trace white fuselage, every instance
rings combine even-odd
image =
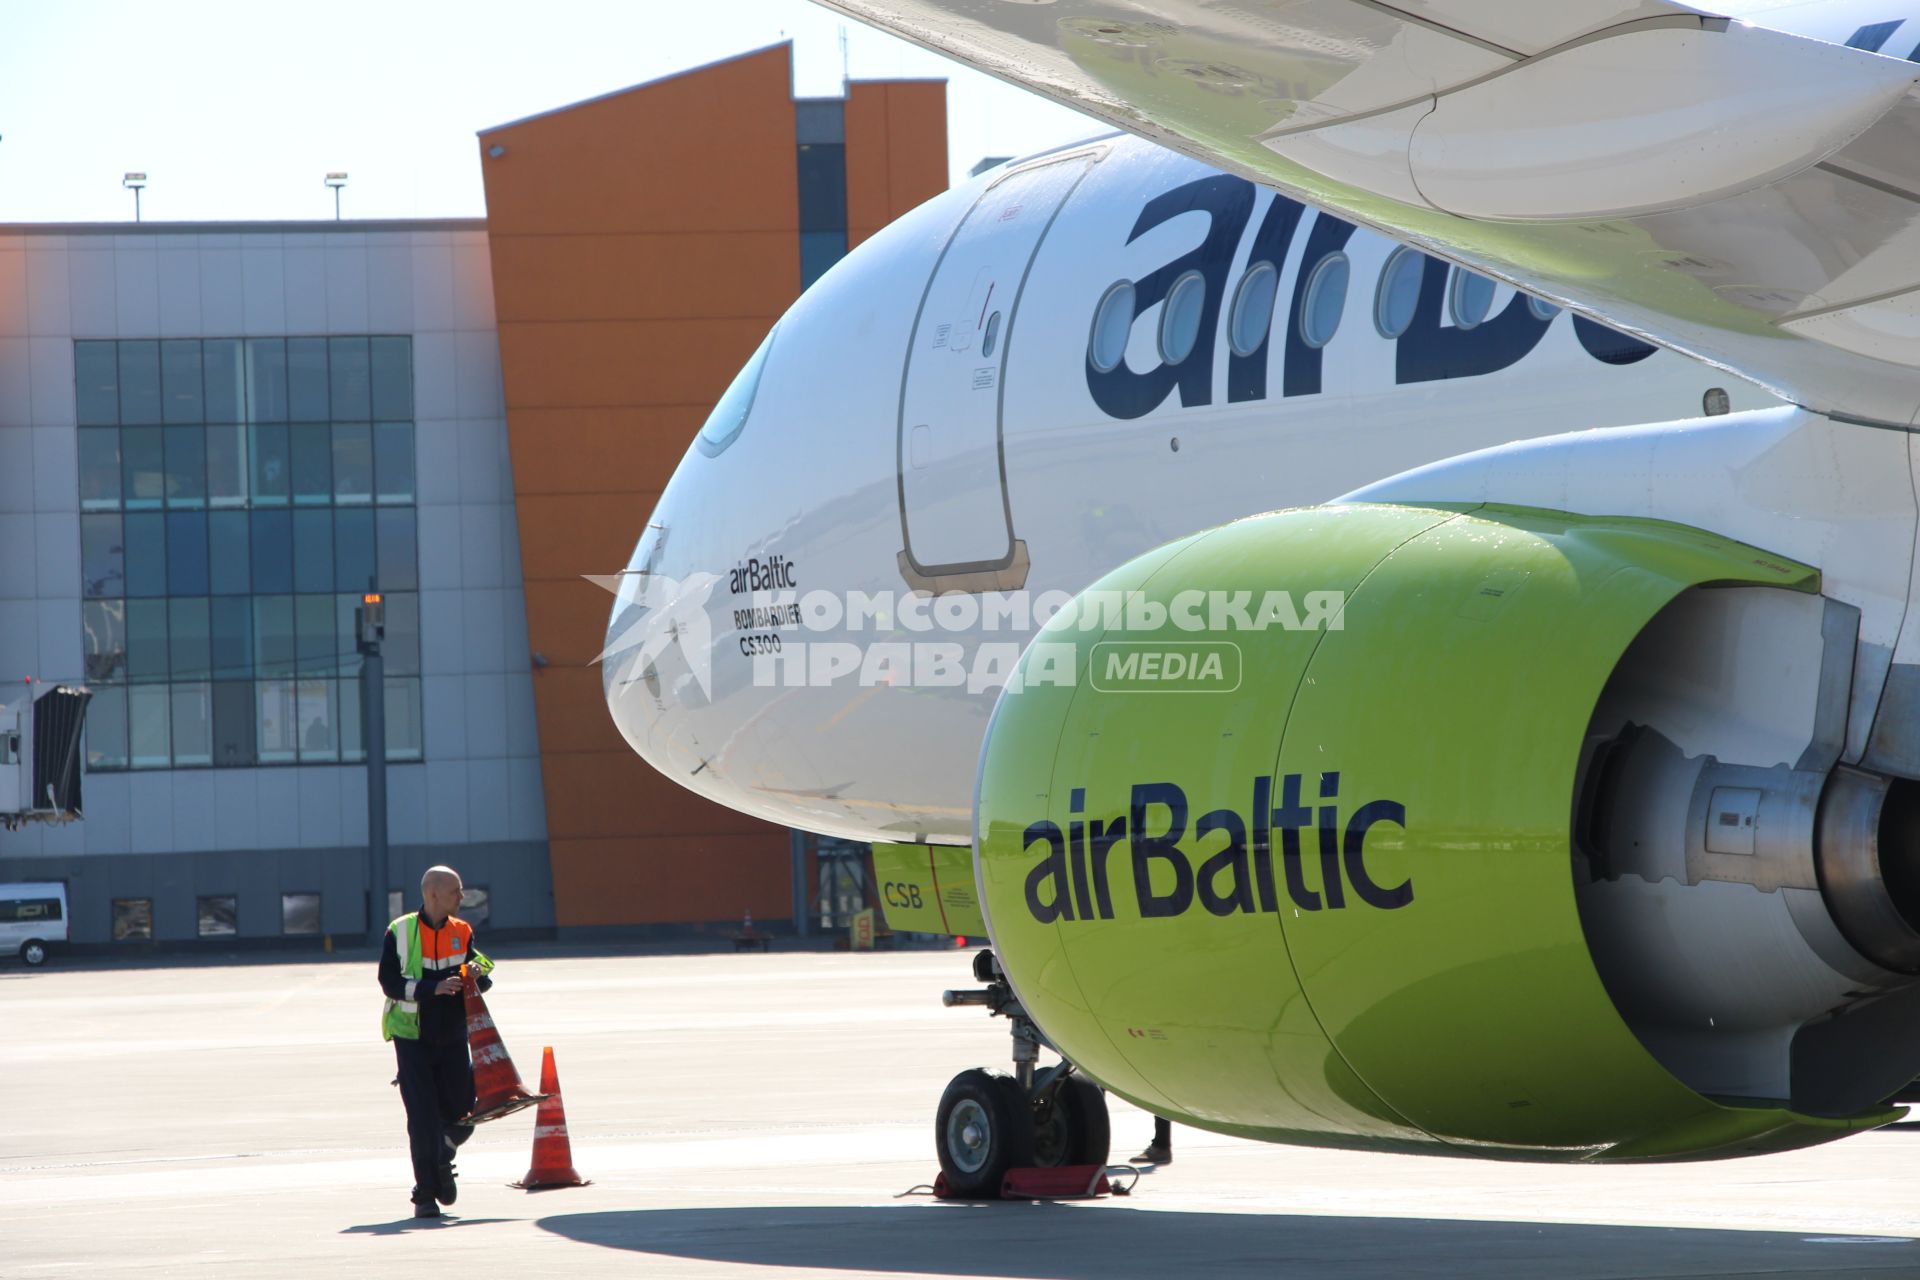
[[[605,666],[609,709],[632,746],[671,778],[727,806],[795,827],[858,839],[967,843],[977,754],[1002,678],[1045,611],[1122,562],[1168,540],[1253,513],[1325,500],[1408,468],[1520,438],[1697,416],[1710,389],[1723,388],[1736,411],[1774,401],[1726,373],[1638,343],[1430,261],[1411,273],[1418,305],[1381,284],[1396,244],[1132,137],[1112,136],[1003,167],[928,202],[856,249],[798,300],[719,411],[744,423],[711,423],[679,466],[622,577]],[[654,644],[635,650],[632,636],[666,615],[657,586],[701,582]],[[1278,271],[1270,325],[1259,324],[1263,261]]]

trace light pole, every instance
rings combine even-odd
[[[371,583],[356,614],[359,652],[362,656],[360,683],[363,743],[366,751],[367,777],[369,858],[368,901],[368,939],[373,948],[380,948],[387,927],[388,843],[383,662],[380,648],[384,637],[384,596]]]
[[[341,217],[340,192],[347,182],[348,176],[346,172],[337,171],[327,173],[324,180],[326,186],[332,189],[335,200],[335,220],[339,221]]]
[[[147,183],[147,174],[143,172],[128,172],[123,175],[123,186],[133,192],[135,200],[136,223],[141,222],[141,191]]]

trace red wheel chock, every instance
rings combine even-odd
[[[1004,1200],[1058,1200],[1096,1198],[1110,1194],[1114,1190],[1106,1175],[1106,1167],[1101,1165],[1079,1165],[1050,1168],[1029,1167],[1010,1169],[1004,1178],[997,1198]],[[952,1190],[942,1172],[934,1182],[934,1195],[940,1199],[961,1199]]]

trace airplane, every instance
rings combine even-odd
[[[617,578],[603,673],[610,714],[638,753],[678,783],[749,814],[872,843],[891,925],[990,936],[971,988],[946,995],[1010,1019],[1014,1073],[961,1072],[935,1113],[941,1171],[958,1195],[994,1196],[1009,1167],[1104,1163],[1107,1091],[1172,1120],[1263,1141],[1544,1161],[1687,1161],[1793,1149],[1887,1124],[1920,1068],[1920,612],[1912,609],[1920,407],[1920,80],[1918,16],[1862,3],[1750,4],[1751,21],[1655,0],[1302,0],[1273,7],[1200,0],[824,0],[832,8],[1072,105],[1120,130],[1004,165],[919,207],[853,252],[798,299],[714,408]]]

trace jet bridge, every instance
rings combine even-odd
[[[0,705],[0,828],[17,829],[31,821],[64,822],[81,818],[82,735],[91,692],[83,686],[44,683],[30,678]]]

